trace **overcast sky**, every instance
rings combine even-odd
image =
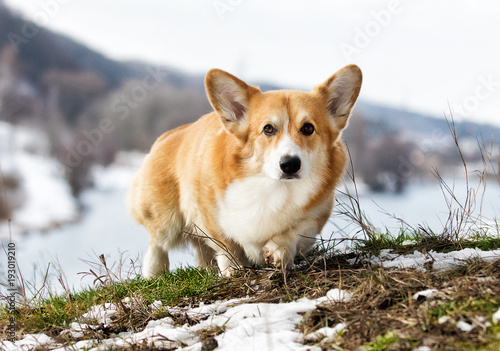
[[[357,63],[365,73],[361,99],[433,114],[439,117],[452,110],[456,119],[466,118],[481,122],[500,123],[500,1],[494,0],[364,0],[308,0],[192,0],[176,1],[154,0],[6,0],[7,4],[40,24],[65,34],[115,59],[135,59],[173,66],[189,72],[204,73],[212,67],[222,68],[248,81],[266,81],[284,86],[309,90],[326,79],[339,68],[350,63]]]

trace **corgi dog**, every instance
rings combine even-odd
[[[217,264],[222,276],[231,276],[237,268],[251,264],[262,265],[266,263],[282,268],[290,267],[296,254],[310,249],[332,213],[335,187],[344,172],[347,156],[341,137],[361,88],[362,74],[358,66],[348,64],[310,92],[281,90],[262,93],[259,89],[222,70],[212,69],[207,73],[205,83],[208,98],[214,110],[195,122],[167,132],[158,138],[134,179],[128,197],[129,211],[136,220],[146,228],[150,236],[149,246],[144,258],[142,272],[144,277],[151,277],[169,268],[168,251],[190,243],[194,248],[197,265],[205,267]]]

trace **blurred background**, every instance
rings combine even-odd
[[[310,90],[344,65],[356,62],[364,72],[362,92],[344,136],[351,158],[350,176],[346,181],[346,189],[353,189],[353,174],[363,210],[381,230],[397,228],[402,219],[412,225],[425,224],[439,229],[450,212],[436,175],[446,178],[458,197],[466,196],[464,160],[471,177],[478,174],[489,180],[477,209],[492,221],[500,212],[500,193],[498,185],[500,118],[500,36],[500,2],[463,0],[309,1],[222,0],[171,2],[155,0],[134,1],[60,0],[0,0],[0,165],[1,169],[0,236],[3,249],[8,242],[15,242],[20,271],[31,284],[41,283],[46,275],[62,276],[67,285],[77,287],[101,254],[116,268],[138,272],[138,263],[149,242],[145,230],[132,222],[125,211],[124,198],[131,177],[155,139],[167,130],[192,121],[211,110],[204,91],[204,74],[214,66],[228,71],[264,90],[287,88]],[[325,237],[352,237],[358,233],[334,218],[321,234]],[[174,267],[195,262],[190,251],[175,253],[170,261]],[[6,271],[6,257],[0,261],[0,270]]]

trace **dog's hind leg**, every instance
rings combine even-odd
[[[184,226],[184,222],[182,214],[175,207],[171,208],[159,205],[144,204],[141,212],[142,216],[139,218],[139,222],[146,228],[150,236],[149,246],[144,258],[143,263],[142,274],[145,278],[149,278],[164,271],[169,269],[169,261],[168,252],[177,247],[185,245],[184,234],[183,230]]]
[[[167,251],[159,245],[152,243],[151,242],[144,257],[142,269],[142,275],[146,278],[150,278],[162,272],[169,269],[169,264],[168,251]]]
[[[129,211],[136,220],[145,227],[150,236],[149,246],[143,261],[142,276],[149,278],[164,271],[169,269],[169,264],[168,251],[177,247],[185,244],[184,229],[184,218],[179,208],[178,193],[178,187],[175,179],[167,177],[161,177],[162,181],[157,180],[154,182],[143,174],[146,172],[143,168],[137,175],[133,182],[132,187],[128,195],[128,203]],[[156,177],[158,172],[155,173],[151,171]]]
[[[162,230],[147,228],[150,234],[150,240],[148,249],[144,257],[143,264],[142,273],[145,278],[149,278],[164,271],[169,269],[169,262],[168,251],[175,248],[183,245],[183,240],[182,223],[178,220],[173,220],[172,219],[164,224],[169,227]]]

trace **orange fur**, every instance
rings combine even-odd
[[[274,91],[263,93],[224,71],[212,70],[207,74],[206,83],[207,93],[215,111],[202,117],[196,122],[165,133],[156,141],[133,182],[128,201],[130,211],[137,221],[146,227],[150,235],[150,245],[144,261],[143,274],[149,277],[168,268],[168,250],[190,242],[195,249],[197,263],[202,266],[212,265],[215,258],[223,275],[231,275],[234,268],[251,263],[261,264],[265,261],[280,266],[288,266],[298,250],[307,250],[328,219],[333,207],[334,189],[342,174],[346,163],[346,154],[340,136],[359,93],[361,85],[361,72],[357,66],[351,65],[343,68],[311,92],[289,91]],[[314,127],[311,135],[303,131],[306,125]]]

